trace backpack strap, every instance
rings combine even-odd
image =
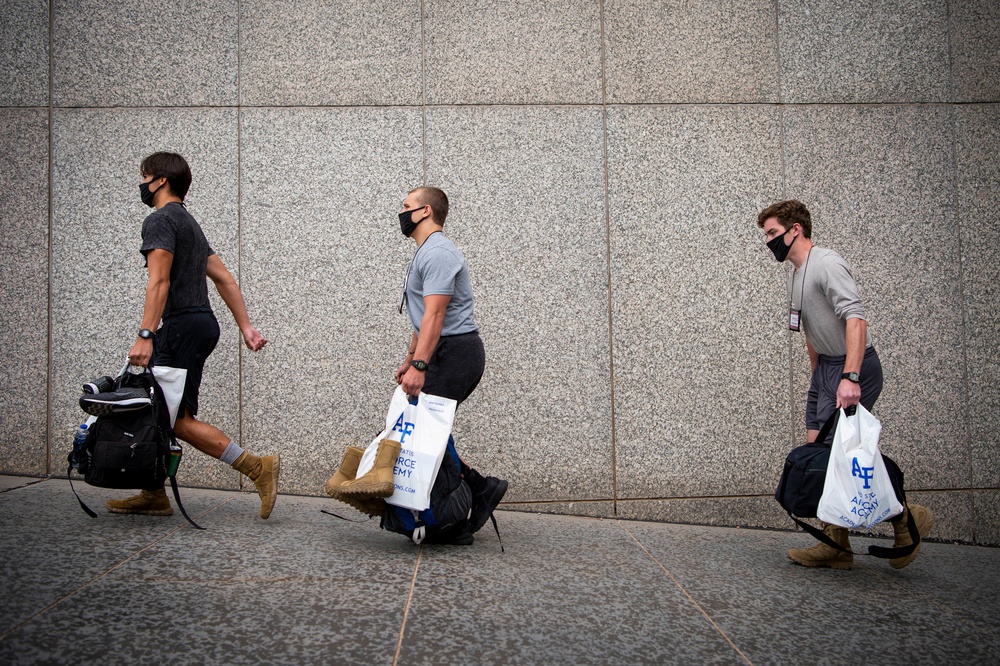
[[[828,436],[835,432],[839,414],[839,410],[835,409],[831,415],[823,425],[813,443],[816,444],[824,444]]]
[[[174,430],[170,424],[169,417],[164,418],[165,401],[161,390],[152,371],[152,363],[145,368],[153,393],[151,404],[154,422],[159,433],[161,442],[165,442],[166,450],[165,458],[163,463],[166,467],[170,462],[172,444],[180,449],[176,441]],[[196,523],[187,513],[180,498],[179,490],[176,478],[176,469],[168,476],[176,503],[184,518],[195,528],[199,530],[205,529]]]
[[[788,516],[804,530],[823,543],[839,551],[859,555],[867,555],[883,559],[896,559],[907,556],[913,552],[921,543],[920,533],[907,506],[906,511],[906,519],[907,529],[911,539],[911,544],[900,547],[888,547],[873,545],[868,547],[868,553],[858,553],[852,550],[843,548],[823,531],[795,517],[789,511]]]
[[[497,522],[492,511],[489,516],[498,538],[498,542],[500,543],[501,551],[503,554],[505,552],[500,535]]]
[[[412,534],[411,539],[416,545],[420,545],[426,537],[426,528],[424,523],[420,517],[420,512],[415,510],[411,510],[414,520],[415,525]]]
[[[81,507],[87,514],[93,518],[97,518],[97,514],[85,504],[76,491],[72,481],[72,465],[69,465],[67,472],[67,476],[72,490]]]
[[[186,520],[195,528],[199,530],[205,530],[206,528],[200,526],[189,516],[182,504],[179,493],[178,486],[176,480],[176,474],[169,477],[174,497],[179,509]]]
[[[910,545],[897,548],[893,548],[877,546],[869,546],[868,550],[868,554],[875,557],[886,559],[896,559],[910,555],[921,543],[921,536],[912,515],[907,506],[905,508],[907,529],[911,539]]]

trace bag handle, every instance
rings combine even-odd
[[[826,439],[832,434],[835,432],[840,410],[836,408],[820,429],[816,439],[812,444],[825,445]]]

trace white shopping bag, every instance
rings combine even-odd
[[[450,435],[457,404],[455,400],[426,394],[421,392],[415,404],[410,403],[401,387],[397,387],[390,403],[384,431],[377,436],[367,448],[359,464],[356,477],[360,477],[373,467],[379,441],[386,439],[399,442],[401,446],[394,470],[394,494],[386,499],[387,503],[419,511],[429,508],[431,490],[444,456]]]
[[[848,417],[841,408],[833,442],[823,490],[817,510],[817,517],[826,522],[843,527],[871,527],[902,512],[903,506],[899,503],[878,447],[882,424],[862,406],[858,405],[855,415]]]
[[[171,427],[174,426],[185,387],[187,370],[165,366],[153,366],[152,372],[167,405]]]

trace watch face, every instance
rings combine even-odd
[[[427,369],[427,362],[420,360],[415,360],[411,362],[412,366],[418,370],[423,371]]]

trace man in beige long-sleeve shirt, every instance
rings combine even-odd
[[[815,442],[822,426],[837,409],[853,407],[860,404],[871,411],[882,390],[883,376],[881,364],[868,332],[868,324],[853,275],[844,259],[833,250],[815,247],[811,240],[812,225],[809,211],[800,201],[790,200],[772,204],[758,215],[758,225],[764,232],[768,246],[778,262],[791,261],[795,268],[789,280],[789,329],[804,332],[812,368],[812,376],[806,405],[806,423],[808,442]],[[787,556],[798,564],[813,567],[822,566],[840,569],[851,569],[854,555],[821,543],[809,549],[790,549]],[[933,527],[934,517],[929,509],[912,503],[906,511],[891,519],[895,533],[895,547],[912,544],[906,525],[907,510],[911,512],[922,539]],[[850,552],[848,529],[824,523],[824,531],[836,542]],[[897,569],[907,566],[919,553],[919,545],[910,555],[890,560],[890,565]]]

